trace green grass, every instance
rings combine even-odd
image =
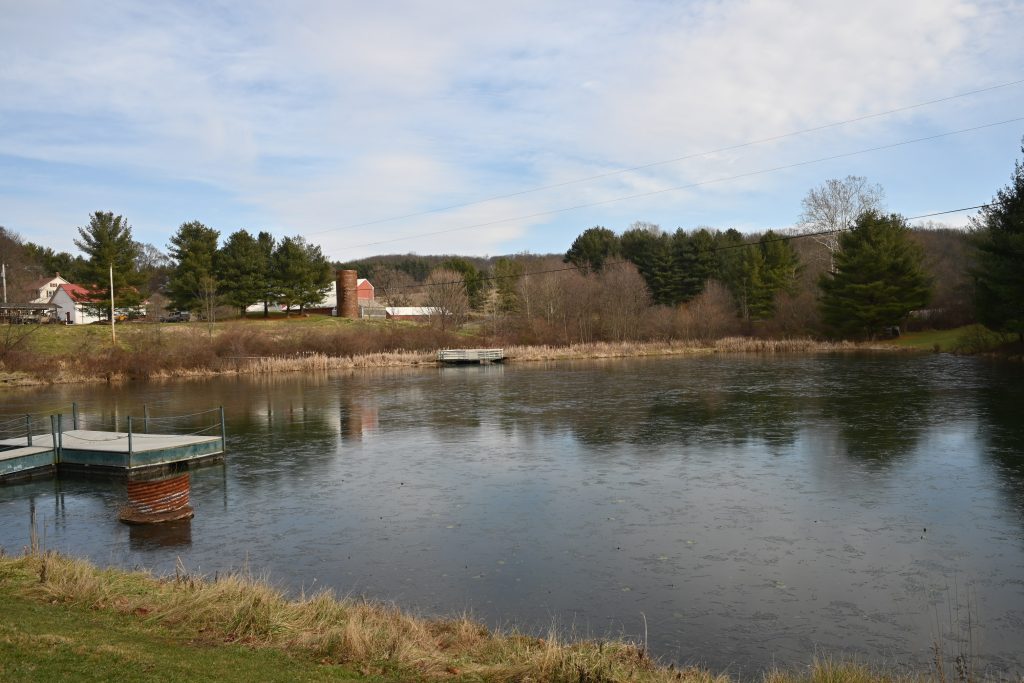
[[[141,617],[65,604],[54,604],[16,595],[7,582],[0,585],[0,679],[6,682],[25,681],[201,681],[237,682],[261,681],[329,681],[384,680],[363,677],[347,667],[320,663],[308,657],[297,657],[274,649],[256,649],[233,643],[217,642],[197,634],[147,625]]]
[[[992,351],[1013,340],[1009,336],[994,332],[979,324],[973,324],[945,330],[927,330],[906,333],[895,339],[889,340],[885,343],[904,348],[951,353],[983,353]]]
[[[947,330],[927,330],[916,332],[908,332],[895,339],[885,342],[896,346],[931,351],[937,350],[941,352],[952,352],[957,349],[961,336],[975,326],[966,326]]]
[[[327,592],[290,601],[265,583],[246,575],[230,575],[213,581],[185,574],[161,579],[146,573],[99,568],[87,562],[53,553],[32,553],[19,557],[0,557],[0,681],[253,681],[527,681],[561,683],[669,683],[733,683],[733,678],[694,667],[675,669],[652,660],[640,644],[617,641],[560,640],[552,634],[545,639],[517,633],[494,633],[464,617],[434,621],[409,616],[390,606],[336,598]],[[764,673],[761,683],[920,683],[946,680],[944,676],[881,672],[861,665],[817,658],[807,667],[789,671],[775,670]]]

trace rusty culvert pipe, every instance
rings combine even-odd
[[[122,508],[119,519],[126,524],[150,524],[191,518],[195,514],[190,504],[190,474],[186,473],[170,478],[146,481],[129,481],[127,485],[128,493],[128,503]]]
[[[336,273],[336,280],[338,315],[345,318],[352,319],[357,319],[359,316],[359,310],[357,290],[357,284],[358,278],[357,271],[353,270],[338,270]]]

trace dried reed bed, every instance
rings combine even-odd
[[[349,357],[330,356],[322,353],[315,353],[290,357],[265,357],[243,360],[234,370],[241,374],[252,374],[342,370],[408,366],[432,363],[436,361],[435,352],[411,351],[392,351],[394,352],[372,353]]]
[[[505,349],[508,359],[514,361],[539,361],[543,360],[633,357],[711,353],[823,353],[867,351],[888,351],[897,350],[895,346],[875,343],[837,342],[820,341],[808,338],[786,339],[768,339],[744,337],[727,337],[714,341],[684,340],[641,342],[630,341],[620,342],[599,342],[561,346],[515,346]]]
[[[656,683],[683,680],[704,683],[728,683],[729,679],[698,669],[675,670],[653,661],[640,644],[617,641],[564,641],[552,634],[543,639],[516,633],[494,633],[467,618],[431,620],[407,616],[394,607],[352,599],[338,599],[328,591],[290,601],[265,582],[240,573],[209,580],[179,572],[175,577],[157,578],[147,573],[98,568],[86,561],[51,553],[33,552],[18,558],[0,558],[0,585],[16,586],[18,593],[45,601],[113,611],[188,634],[201,644],[237,642],[256,648],[276,648],[322,661],[348,664],[368,674],[392,676],[397,680],[582,681],[628,681]]]
[[[134,348],[83,349],[77,355],[42,355],[29,352],[14,354],[0,362],[0,371],[10,372],[6,384],[84,383],[101,381],[114,382],[137,379],[203,378],[218,375],[333,371],[422,365],[436,362],[435,349],[465,346],[488,346],[490,340],[460,337],[428,328],[390,328],[359,330],[315,330],[296,335],[271,334],[236,325],[212,336],[197,328],[158,338]],[[891,344],[817,341],[809,338],[787,339],[728,337],[712,341],[690,340],[599,342],[564,345],[522,345],[505,348],[509,361],[544,361],[564,359],[597,359],[711,353],[803,353],[908,350]]]

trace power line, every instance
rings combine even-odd
[[[850,227],[786,235],[780,235],[771,239],[762,239],[755,242],[748,242],[714,246],[707,250],[713,253],[756,246],[763,243],[784,242],[804,238],[836,234],[848,231]],[[527,276],[582,270],[588,266],[569,265],[569,266],[505,275],[481,275],[479,279],[483,281],[494,281],[504,279],[514,279]],[[990,207],[992,203],[971,206],[902,218],[907,222],[926,218]],[[464,279],[450,281],[427,283],[423,283],[392,288],[400,290],[411,289],[419,289],[428,287],[464,284]],[[605,261],[604,266],[617,266],[632,262],[627,259]]]
[[[860,122],[996,90],[1022,84],[1024,79],[1019,79],[952,95],[843,120],[727,146],[715,149],[613,170],[589,176],[465,202],[411,213],[341,226],[307,233],[312,235],[336,232],[439,213],[558,188],[693,159],[736,150]]]
[[[555,209],[441,230],[407,235],[395,238],[345,246],[341,249],[351,249],[400,242],[415,238],[433,236],[477,228],[488,227],[505,223],[559,214],[571,211],[646,197],[771,173],[899,147],[1023,121],[1024,116],[897,142],[793,163],[749,172],[646,192],[628,195]]]

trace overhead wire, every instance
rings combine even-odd
[[[804,238],[836,234],[852,229],[848,226],[846,227],[813,232],[807,232],[784,235],[778,235],[773,238],[749,242],[713,246],[707,250],[713,253],[723,251],[753,247],[763,243],[784,242]],[[576,265],[570,265],[564,267],[554,268],[504,275],[483,275],[479,276],[479,281],[492,281],[506,279],[516,279],[527,276],[583,270],[590,266]],[[910,221],[990,207],[992,203],[977,205],[947,210],[903,218],[904,221]],[[464,279],[401,286],[392,288],[396,290],[419,289],[428,287],[464,284]],[[605,261],[603,266],[615,266],[632,262],[627,259]]]
[[[1024,121],[1024,116],[1013,118],[886,144],[758,170],[640,193],[622,196],[560,208],[434,231],[406,235],[399,237],[345,246],[341,249],[351,249],[405,241],[414,238],[434,236],[552,215],[642,198],[734,180],[752,177],[864,154],[900,147]]]
[[[474,200],[421,211],[340,226],[306,233],[312,235],[343,231],[450,211],[491,202],[569,186],[702,157],[728,152],[830,129],[958,99],[1022,84],[1024,79],[1018,79],[951,95],[842,120],[704,151],[612,170],[592,175]]]

